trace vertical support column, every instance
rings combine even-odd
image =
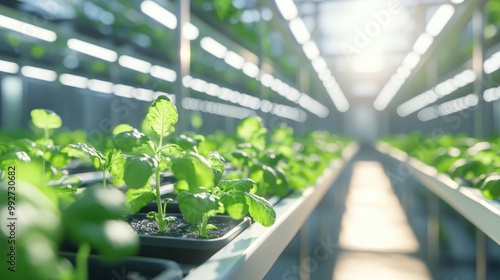
[[[474,92],[478,97],[479,101],[474,113],[474,133],[476,137],[485,138],[492,132],[492,116],[493,112],[491,103],[487,103],[483,100],[482,95],[486,87],[485,83],[486,83],[483,66],[484,62],[484,45],[485,47],[484,32],[485,21],[484,17],[485,1],[482,0],[477,9],[473,12],[472,23],[473,51],[473,55],[472,59],[473,69],[476,75],[477,79],[474,85]]]
[[[310,280],[310,271],[311,267],[310,260],[311,262],[310,254],[310,250],[309,241],[310,237],[309,230],[309,224],[308,220],[306,220],[299,232],[299,239],[300,245],[299,249],[300,253],[300,259],[299,263],[300,273],[300,280]]]
[[[474,133],[476,137],[485,138],[489,136],[493,131],[493,120],[492,122],[493,112],[492,103],[487,103],[483,100],[482,95],[486,88],[486,83],[483,66],[484,64],[485,42],[484,38],[485,14],[485,5],[486,1],[482,0],[477,9],[474,11],[472,20],[473,50],[473,69],[477,77],[474,87],[475,94],[478,96],[479,101],[474,113]],[[486,239],[485,234],[478,229],[476,229],[476,280],[486,280],[487,276],[487,256]]]
[[[14,76],[5,76],[1,81],[1,122],[0,127],[3,129],[10,130],[19,129],[22,124],[22,114],[19,112],[23,112],[22,108],[23,90],[23,84],[22,80],[18,77]]]
[[[175,13],[177,17],[176,40],[176,52],[178,56],[177,63],[177,71],[178,75],[175,86],[176,104],[179,116],[178,131],[184,131],[189,129],[188,111],[182,107],[182,102],[183,98],[189,97],[189,89],[185,88],[182,83],[182,78],[190,73],[190,68],[191,52],[190,41],[183,36],[183,26],[189,22],[190,14],[190,1],[180,0],[176,0],[175,3],[176,8]]]
[[[427,206],[427,250],[428,260],[431,267],[435,267],[438,263],[439,259],[439,203],[439,198],[435,196],[432,192],[428,191]]]

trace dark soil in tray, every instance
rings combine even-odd
[[[134,216],[129,221],[130,224],[135,231],[139,234],[144,235],[177,237],[182,238],[193,238],[198,239],[199,238],[197,231],[192,231],[191,229],[192,225],[178,217],[175,222],[172,223],[167,226],[167,232],[161,235],[158,231],[158,225],[156,220],[147,218]],[[209,220],[209,224],[216,226],[219,230],[207,230],[208,239],[218,238],[223,236],[240,223],[240,221],[233,220],[227,221],[219,221],[213,218],[213,220]]]

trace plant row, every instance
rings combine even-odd
[[[56,113],[45,109],[31,110],[32,123],[38,132],[26,138],[0,137],[0,191],[3,197],[14,197],[0,202],[0,217],[3,223],[10,217],[22,219],[22,225],[9,232],[2,225],[2,238],[14,242],[1,242],[2,252],[8,252],[12,245],[16,254],[12,263],[18,279],[88,279],[87,263],[90,254],[95,252],[106,259],[115,260],[135,255],[139,252],[143,233],[138,229],[132,227],[130,221],[149,204],[155,202],[155,211],[147,211],[143,216],[153,224],[152,235],[163,236],[179,230],[173,226],[181,218],[189,227],[185,231],[192,232],[195,238],[208,239],[218,227],[210,222],[215,215],[224,214],[238,221],[248,216],[267,228],[275,222],[276,215],[269,198],[286,196],[292,191],[301,190],[313,185],[333,158],[338,157],[348,141],[325,132],[312,132],[300,137],[295,137],[292,128],[284,126],[268,131],[259,118],[253,117],[242,120],[233,134],[218,133],[203,135],[190,132],[176,133],[174,127],[178,120],[177,110],[167,97],[160,96],[150,106],[141,129],[125,124],[117,125],[103,145],[95,146],[86,140],[83,131],[57,133],[62,126],[62,120]],[[102,179],[100,184],[88,185],[72,172],[81,169],[81,165],[94,168]],[[65,241],[74,244],[76,255],[73,265],[57,254]],[[174,182],[174,192],[167,197],[160,196],[160,188],[165,180]],[[181,216],[167,214],[167,204],[176,199]],[[3,280],[13,275],[8,270],[0,272]]]
[[[407,153],[411,156],[427,164],[436,168],[438,172],[447,174],[453,179],[464,185],[479,189],[484,197],[493,200],[500,198],[500,138],[491,138],[486,141],[482,139],[475,138],[464,135],[457,135],[445,134],[432,137],[426,136],[418,132],[414,132],[409,134],[384,139],[385,142]]]

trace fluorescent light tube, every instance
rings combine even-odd
[[[68,40],[67,45],[70,49],[89,55],[109,62],[115,62],[117,59],[117,54],[115,51],[92,44],[78,39],[73,38]]]
[[[151,68],[151,63],[148,62],[143,60],[139,59],[126,55],[121,55],[118,61],[118,62],[121,66],[140,72],[145,73],[149,73]]]
[[[194,40],[198,38],[199,34],[199,30],[196,26],[189,22],[187,22],[184,26],[182,32],[184,37],[189,40]]]
[[[168,28],[174,30],[177,26],[177,17],[172,13],[161,6],[155,2],[150,0],[146,0],[141,3],[140,8],[142,12],[160,23]]]
[[[79,88],[85,88],[87,87],[88,79],[85,77],[69,74],[61,74],[59,77],[61,84],[68,86]]]
[[[21,72],[23,76],[35,79],[37,79],[45,81],[53,82],[57,79],[57,75],[55,71],[50,70],[31,66],[24,66],[21,68]]]
[[[205,37],[201,39],[200,44],[203,49],[216,57],[223,59],[227,51],[228,51],[226,47],[217,41],[210,37]]]
[[[426,33],[424,33],[420,35],[414,44],[413,47],[414,52],[420,55],[423,55],[428,49],[431,45],[434,39],[432,36]]]
[[[312,60],[316,58],[320,55],[320,52],[318,46],[313,41],[309,41],[302,46],[302,47],[308,59]]]
[[[19,70],[19,65],[13,62],[6,61],[2,60],[0,60],[0,72],[3,72],[13,74],[17,73]]]
[[[49,42],[54,42],[57,38],[57,34],[50,30],[43,28],[21,21],[2,15],[0,15],[0,27],[1,27],[15,31],[29,36]]]
[[[427,24],[426,28],[426,32],[434,37],[438,35],[446,25],[453,15],[455,10],[453,6],[449,4],[442,4],[437,10],[433,16],[429,21]]]
[[[172,70],[161,66],[155,65],[153,65],[150,70],[150,73],[153,77],[171,82],[173,82],[176,80],[176,76],[177,76],[176,72]]]
[[[245,61],[243,57],[242,57],[238,54],[232,51],[227,51],[224,57],[224,61],[229,65],[237,69],[241,69]]]
[[[100,80],[92,79],[88,81],[88,88],[91,90],[98,92],[110,94],[113,92],[113,88],[114,84],[110,82]]]
[[[288,20],[292,20],[294,18],[298,16],[298,11],[296,6],[293,0],[275,0],[276,6],[277,4],[278,9],[284,18],[284,19]]]
[[[301,18],[295,18],[289,22],[289,26],[292,32],[298,43],[302,45],[303,44],[310,40],[310,34],[304,22]]]

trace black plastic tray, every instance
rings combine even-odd
[[[198,265],[204,262],[214,254],[230,242],[243,231],[251,225],[251,220],[246,217],[239,221],[237,225],[223,236],[218,238],[210,239],[181,238],[177,237],[160,236],[140,235],[140,251],[138,255],[148,257],[168,259],[181,263]],[[220,221],[234,221],[231,217],[224,215],[218,215],[210,218],[209,222]],[[146,216],[142,212],[134,216]],[[180,214],[173,214],[173,216],[182,217]]]
[[[88,274],[90,280],[128,279],[125,276],[130,272],[139,272],[142,277],[153,280],[178,280],[183,278],[182,270],[176,262],[169,260],[140,257],[132,257],[122,261],[112,263],[103,261],[99,256],[91,255],[88,261],[88,265],[89,269]],[[60,256],[68,259],[74,266],[76,253],[60,252]]]

